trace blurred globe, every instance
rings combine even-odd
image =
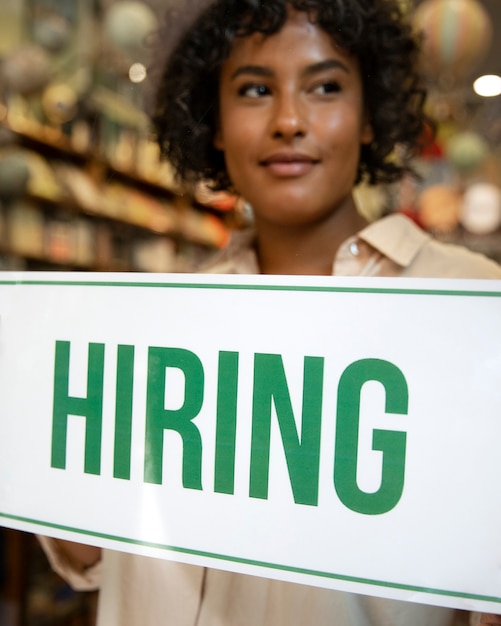
[[[1,67],[1,75],[6,87],[13,92],[22,95],[29,95],[40,91],[46,86],[50,79],[51,69],[49,56],[46,50],[38,46],[28,45],[17,49],[10,53],[4,60]]]
[[[53,123],[58,124],[64,123],[72,119],[77,113],[78,98],[76,93],[70,86],[63,84],[54,84],[47,87],[44,92],[42,98],[42,108],[48,120]]]
[[[473,70],[484,57],[489,48],[492,38],[492,25],[488,14],[478,0],[426,0],[416,8],[414,15],[414,22],[416,29],[424,34],[423,51],[423,66],[431,78],[438,78],[443,75],[454,80],[463,77]]]
[[[501,189],[494,185],[489,183],[475,183],[465,191],[460,216],[460,222],[466,230],[474,234],[481,235],[485,235],[496,231],[501,225]]]
[[[40,18],[34,23],[33,30],[33,37],[35,42],[50,52],[54,53],[59,52],[65,48],[68,44],[70,39],[70,31],[68,23],[62,16],[56,15]]]
[[[412,0],[397,0],[397,4],[399,5],[400,9],[404,15],[410,13],[412,6]]]
[[[461,197],[458,191],[453,187],[443,184],[437,184],[426,188],[421,193],[418,199],[418,218],[423,227],[431,231],[443,233],[451,232],[457,227],[461,203]]]
[[[30,170],[28,165],[22,154],[11,153],[6,155],[0,155],[0,197],[7,198],[13,198],[22,196],[26,190],[30,176]]]
[[[463,174],[475,169],[482,164],[488,155],[489,149],[487,142],[481,136],[474,132],[467,131],[451,136],[446,145],[446,154],[455,168]]]
[[[111,5],[106,14],[104,25],[105,31],[114,45],[122,49],[129,50],[137,49],[143,46],[146,37],[157,29],[158,25],[158,21],[155,13],[150,7],[142,2],[128,0],[124,0]]]
[[[17,136],[12,130],[5,126],[0,125],[0,146],[7,146],[15,144],[17,140]]]

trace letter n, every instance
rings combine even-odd
[[[103,396],[104,361],[104,344],[89,344],[88,354],[87,397],[82,398],[69,396],[69,376],[70,342],[56,341],[54,383],[53,423],[52,428],[52,451],[51,466],[60,469],[66,469],[67,428],[69,415],[86,417],[85,438],[85,454],[84,469],[85,473],[99,475],[101,463],[102,416]]]
[[[299,438],[281,355],[255,354],[250,480],[250,497],[268,499],[268,486],[270,455],[270,438],[272,403],[274,403],[295,502],[301,504],[317,506],[318,500],[320,446],[324,359],[319,357],[304,357],[304,368],[301,438]]]

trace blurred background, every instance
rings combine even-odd
[[[230,229],[246,224],[247,216],[241,201],[223,194],[211,194],[204,186],[191,191],[178,189],[168,163],[158,161],[158,151],[152,139],[143,101],[151,87],[152,37],[165,15],[166,0],[2,0],[0,11],[0,269],[47,270],[186,271],[227,242]],[[501,3],[497,0],[399,0],[425,41],[422,63],[429,87],[429,113],[438,123],[436,139],[430,136],[415,166],[421,175],[419,183],[410,178],[394,188],[359,189],[357,195],[361,210],[371,219],[389,211],[404,211],[435,236],[469,246],[500,260],[501,248],[499,232],[501,221],[500,161],[501,113],[501,42],[499,34]]]
[[[183,271],[226,242],[236,199],[206,194],[204,188],[188,193],[176,187],[168,163],[160,163],[143,105],[150,82],[147,69],[151,62],[152,35],[163,17],[162,3],[97,0],[1,0],[0,17],[0,269]]]
[[[45,270],[186,271],[227,242],[230,228],[244,226],[248,217],[242,202],[225,194],[211,194],[206,187],[188,190],[177,187],[168,163],[161,163],[151,135],[143,101],[151,86],[152,36],[165,17],[166,0],[2,0],[0,11],[0,269]],[[415,163],[422,180],[409,179],[392,188],[368,189],[362,186],[357,193],[360,209],[371,219],[391,211],[403,211],[439,238],[467,245],[499,260],[501,256],[500,140],[501,136],[501,41],[498,35],[501,18],[500,0],[399,0],[425,41],[422,63],[429,87],[429,113],[438,123],[436,138],[426,137],[424,152]]]
[[[151,37],[164,17],[166,0],[0,0],[0,270],[138,271],[155,272],[186,272],[227,243],[231,229],[245,227],[251,218],[245,203],[233,196],[211,193],[206,186],[182,190],[175,181],[168,163],[160,162],[143,106],[151,83]],[[407,179],[395,186],[357,189],[359,208],[370,220],[394,211],[405,213],[436,238],[465,245],[501,262],[501,0],[400,0],[402,7],[424,38],[422,65],[429,91],[428,110],[437,123],[437,132],[423,137],[423,151],[414,162],[421,180]],[[0,626],[93,625],[96,595],[74,593],[50,570],[33,536],[0,528]]]

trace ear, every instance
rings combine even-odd
[[[213,146],[218,150],[224,151],[224,144],[222,132],[220,126],[218,122],[217,126],[213,141]]]
[[[367,145],[371,143],[374,139],[374,134],[373,130],[372,125],[369,120],[367,115],[366,115],[362,125],[361,131],[361,135],[360,140],[362,145]]]

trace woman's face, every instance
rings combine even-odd
[[[259,34],[235,40],[230,56],[223,65],[220,82],[220,122],[214,146],[224,152],[228,173],[236,189],[253,206],[258,225],[265,222],[278,226],[297,226],[324,220],[331,215],[350,197],[357,171],[361,144],[372,141],[372,131],[364,112],[361,78],[357,60],[335,45],[327,33],[309,21],[305,13],[291,12],[288,20],[280,32],[266,38]]]

